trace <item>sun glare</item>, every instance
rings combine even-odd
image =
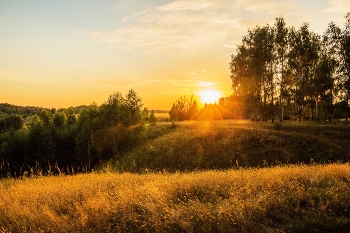
[[[218,101],[221,96],[221,92],[216,90],[202,90],[204,91],[200,91],[199,94],[201,101],[202,104],[206,104],[205,103],[209,104],[213,104],[214,102],[218,102]]]

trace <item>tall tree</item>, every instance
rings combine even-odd
[[[177,100],[173,103],[172,107],[169,113],[170,116],[170,120],[175,121],[193,120],[196,119],[198,112],[198,108],[197,103],[193,96],[189,98],[185,96],[182,96]]]
[[[315,111],[315,119],[319,119],[319,102],[321,102],[323,107],[322,116],[322,120],[325,120],[325,109],[327,108],[329,111],[329,118],[331,118],[331,110],[333,102],[334,78],[334,72],[336,65],[336,61],[329,56],[324,50],[317,65],[316,70],[313,86],[314,92],[316,110]]]
[[[275,57],[274,52],[274,31],[268,24],[264,27],[258,27],[258,26],[251,30],[249,29],[247,35],[242,38],[242,45],[237,47],[236,55],[232,55],[230,64],[232,87],[235,96],[244,96],[244,103],[247,110],[249,109],[251,117],[255,119],[260,119],[262,116],[264,120],[270,115],[272,118],[274,115],[273,110],[275,94],[275,72],[274,61]]]
[[[324,34],[323,39],[324,46],[325,46],[327,51],[327,55],[333,62],[333,70],[332,70],[334,78],[334,90],[338,95],[339,100],[343,101],[345,103],[346,121],[350,113],[349,105],[350,87],[350,23],[350,12],[345,17],[346,20],[344,29],[342,30],[336,25],[332,22],[329,24],[327,29]]]
[[[313,77],[319,54],[320,44],[320,37],[316,34],[309,31],[309,25],[306,23],[304,23],[299,30],[291,29],[290,37],[290,41],[289,64],[293,79],[294,98],[294,102],[296,106],[296,110],[299,122],[301,121],[304,115],[304,108],[306,104],[306,99],[310,99],[312,95],[310,85],[312,85],[311,81]]]
[[[231,61],[229,64],[230,70],[231,86],[233,93],[233,98],[238,100],[237,104],[241,108],[242,114],[245,118],[253,116],[254,109],[256,109],[256,101],[257,103],[255,92],[254,90],[256,86],[255,81],[251,76],[250,66],[251,60],[250,51],[245,44],[242,44],[237,47],[236,51],[236,55],[231,54]]]
[[[157,121],[157,119],[154,114],[154,113],[153,109],[150,114],[149,121],[151,125],[155,125]]]
[[[92,104],[92,105],[85,107],[82,111],[79,117],[78,123],[78,130],[77,134],[75,138],[75,149],[76,155],[74,161],[75,165],[81,163],[84,167],[85,165],[87,170],[91,170],[91,166],[94,162],[96,158],[96,151],[92,143],[92,136],[98,125],[100,120],[100,112],[98,107],[96,104]]]
[[[125,103],[127,110],[127,114],[128,115],[124,116],[125,122],[123,123],[127,126],[129,126],[137,124],[141,121],[142,117],[142,107],[143,105],[140,97],[138,96],[136,91],[132,89],[130,89],[126,95],[125,102]]]
[[[276,61],[277,69],[276,74],[279,80],[279,96],[280,114],[279,118],[282,123],[284,118],[285,105],[290,101],[288,101],[290,94],[288,90],[288,77],[286,72],[287,70],[288,55],[289,49],[288,37],[289,31],[283,18],[279,17],[280,18],[276,18],[275,25],[274,23],[275,37]]]
[[[346,21],[344,31],[343,29],[341,34],[340,41],[340,63],[341,87],[342,95],[346,103],[347,107],[347,115],[346,119],[348,120],[348,118],[350,114],[349,102],[350,98],[350,13],[346,13],[348,14],[345,17]]]

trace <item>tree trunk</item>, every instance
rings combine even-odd
[[[349,101],[349,95],[347,95],[346,102],[346,107],[347,105],[346,111],[347,109],[346,116],[346,122],[348,122],[349,113],[350,111],[348,103]]]

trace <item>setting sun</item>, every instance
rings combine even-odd
[[[204,91],[200,91],[199,94],[201,103],[203,104],[208,103],[206,104],[211,104],[218,101],[221,96],[222,95],[220,91],[214,90],[202,90]]]

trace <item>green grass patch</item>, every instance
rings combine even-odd
[[[170,123],[164,123],[149,127],[146,132],[148,140],[143,144],[124,154],[110,163],[119,171],[141,172],[147,170],[185,171],[215,169],[223,169],[243,167],[254,167],[273,166],[282,164],[313,163],[327,163],[337,161],[348,161],[350,157],[350,125],[330,125],[306,123],[301,124],[288,122],[281,124],[276,128],[276,124],[244,121],[226,120],[228,121],[200,122],[188,122],[176,123],[174,128]]]

